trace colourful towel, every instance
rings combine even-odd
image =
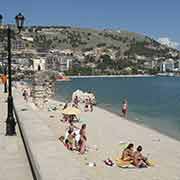
[[[122,168],[126,168],[130,167],[130,166],[132,162],[133,161],[125,161],[119,158],[116,158],[115,161],[117,166]]]

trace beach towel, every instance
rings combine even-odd
[[[131,162],[132,164],[132,160],[130,161],[125,161],[121,159],[119,157],[115,159],[116,164],[118,167],[125,168],[131,167],[132,166]]]
[[[119,143],[120,149],[125,149],[128,145],[130,143],[123,142],[121,142]]]

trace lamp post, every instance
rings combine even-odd
[[[9,81],[8,90],[8,114],[6,122],[6,135],[10,136],[15,135],[16,135],[15,127],[16,123],[13,114],[13,103],[12,90],[12,86],[11,69],[11,29],[9,24],[7,29],[8,43],[8,83]],[[18,29],[18,33],[20,33],[22,28],[23,28],[24,18],[24,17],[20,12],[15,18],[17,27]]]
[[[2,25],[2,21],[3,17],[0,13],[0,25]]]

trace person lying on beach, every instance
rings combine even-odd
[[[80,139],[78,145],[79,143],[79,150],[80,154],[84,154],[86,150],[86,143],[87,139],[86,134],[86,124],[83,124],[80,130]]]
[[[133,163],[134,156],[133,158],[134,149],[133,151],[134,145],[131,143],[123,150],[121,158],[123,161],[132,161]]]
[[[144,168],[149,166],[151,164],[148,163],[148,159],[147,158],[143,156],[141,152],[142,152],[142,146],[139,145],[137,148],[136,152],[135,150],[133,157],[134,155],[133,161],[133,165],[139,168]]]

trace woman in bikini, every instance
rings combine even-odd
[[[80,130],[80,135],[79,146],[79,150],[80,154],[84,154],[86,150],[86,143],[87,139],[86,134],[86,124],[83,124]]]
[[[121,158],[123,161],[133,161],[133,157],[134,149],[133,151],[134,145],[131,143],[123,150]]]

